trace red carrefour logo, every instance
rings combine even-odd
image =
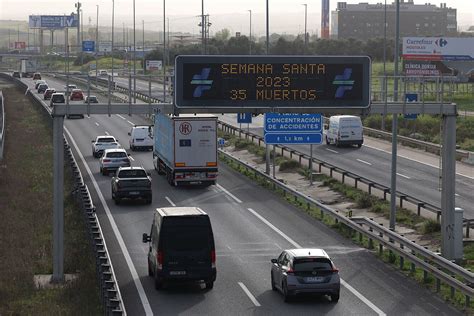
[[[190,134],[192,130],[192,127],[190,123],[186,122],[182,122],[179,127],[179,130],[181,134],[186,135]]]

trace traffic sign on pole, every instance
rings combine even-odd
[[[264,140],[266,144],[272,145],[281,144],[322,144],[322,133],[266,133],[264,136]]]
[[[95,41],[91,41],[87,40],[82,42],[82,51],[85,52],[94,52],[95,50]]]
[[[405,97],[407,103],[412,102],[417,102],[418,100],[418,94],[416,93],[407,93],[406,92]],[[415,120],[419,114],[407,113],[405,115],[404,113],[404,118],[408,120]]]
[[[266,144],[322,144],[322,119],[321,114],[299,114],[287,113],[283,114],[277,113],[266,113],[264,119],[264,139]]]
[[[252,114],[250,113],[238,113],[237,116],[237,123],[252,123]]]

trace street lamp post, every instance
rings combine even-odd
[[[143,61],[142,65],[143,70],[143,74],[145,74],[145,27],[144,20],[142,20],[142,43]]]
[[[305,8],[305,24],[304,31],[305,29],[304,34],[304,54],[306,54],[307,50],[307,4],[302,4]]]
[[[134,46],[133,53],[133,69],[134,77],[133,81],[134,87],[134,103],[136,103],[136,32],[135,13],[135,0],[133,0],[133,48]]]
[[[387,112],[387,87],[386,66],[386,49],[387,17],[387,9],[386,4],[387,6],[386,0],[385,0],[384,9],[384,31],[383,52],[383,69],[384,79],[383,83],[384,83],[383,87],[384,101],[384,112],[382,118],[381,130],[385,130],[385,123]]]
[[[163,68],[163,101],[166,102],[166,0],[163,0]]]
[[[249,34],[249,53],[251,56],[252,52],[252,10],[248,10],[248,11],[250,15],[250,19]]]
[[[111,51],[111,55],[112,59],[111,60],[112,72],[111,76],[112,82],[113,85],[114,79],[114,54],[113,56],[114,50],[114,0],[112,0],[112,41],[111,39],[112,44]]]
[[[205,24],[204,7],[204,0],[202,0],[201,3],[202,7],[201,24],[202,42],[202,54],[206,54],[205,39]]]
[[[96,85],[97,87],[98,79],[98,61],[99,43],[99,5],[96,5],[97,9],[96,24],[96,52],[95,56],[96,62]]]

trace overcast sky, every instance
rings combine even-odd
[[[210,15],[211,26],[210,31],[214,33],[224,28],[230,29],[232,34],[238,31],[248,35],[249,27],[249,14],[248,10],[252,10],[252,33],[262,36],[265,32],[265,18],[266,0],[204,0],[204,13]],[[304,32],[304,8],[303,3],[307,3],[308,9],[308,32],[312,34],[320,32],[320,22],[321,0],[269,0],[270,6],[270,32],[295,34]],[[0,0],[0,20],[27,20],[29,15],[44,15],[69,14],[75,10],[74,1],[70,0]],[[167,0],[166,5],[166,13],[170,23],[170,30],[199,34],[198,24],[200,19],[196,16],[201,15],[201,0]],[[145,22],[145,29],[162,30],[163,21],[163,0],[135,0],[136,6],[136,28],[141,30],[143,19]],[[99,5],[99,25],[111,25],[112,0],[82,0],[84,21],[86,26],[91,19],[91,25],[95,25],[97,5]],[[470,25],[474,25],[474,0],[440,0],[432,3],[439,6],[441,2],[446,3],[448,7],[457,8],[458,27],[465,29]],[[115,26],[121,29],[124,23],[126,27],[133,27],[133,0],[115,0]],[[347,3],[354,3],[367,2],[374,4],[385,0],[346,0]],[[335,10],[338,1],[330,0],[330,11]],[[414,0],[415,4],[423,4],[429,2],[425,0]],[[394,0],[388,0],[388,4]]]

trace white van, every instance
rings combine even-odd
[[[144,125],[135,125],[128,134],[130,138],[129,142],[130,148],[133,151],[137,149],[141,149],[152,150],[154,144],[153,139],[153,135],[152,126]]]
[[[360,117],[356,116],[346,115],[339,115],[335,116],[330,116],[329,121],[328,127],[326,131],[326,144],[334,144],[338,147],[341,145],[356,145],[360,148],[363,143],[363,130],[362,123]]]

